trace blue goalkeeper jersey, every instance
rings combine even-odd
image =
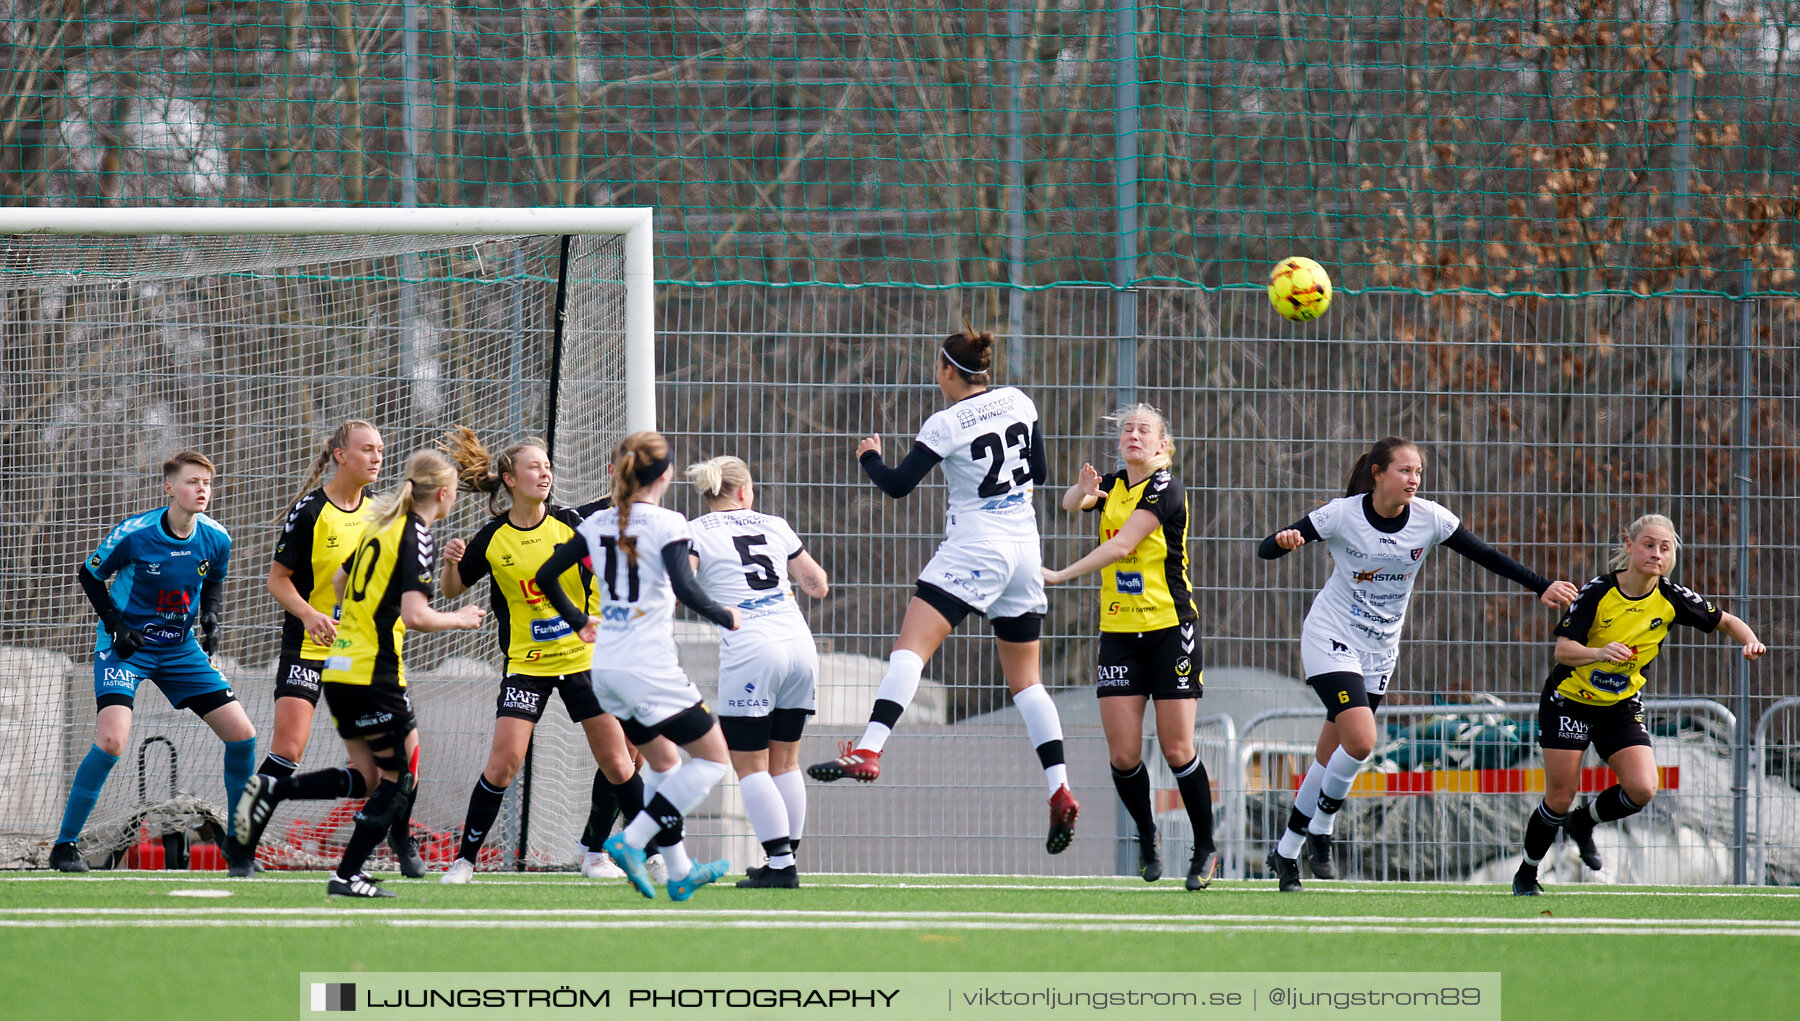
[[[115,527],[85,564],[85,569],[102,581],[112,578],[109,595],[127,625],[142,632],[146,650],[161,651],[186,644],[200,610],[202,587],[225,581],[232,540],[223,525],[203,514],[197,515],[192,533],[185,539],[171,535],[166,524],[166,508],[160,508],[130,517]],[[97,652],[110,650],[112,641],[103,623],[97,625]]]

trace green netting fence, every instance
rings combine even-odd
[[[659,275],[668,282],[1033,287],[1072,283],[1226,286],[1259,279],[1275,258],[1305,253],[1330,266],[1342,287],[1535,293],[1729,292],[1749,259],[1755,291],[1797,294],[1800,0],[1350,0],[1312,7],[1289,0],[1228,0],[1167,6],[1136,0],[618,2],[614,0],[264,0],[9,0],[0,10],[0,202],[16,205],[647,205],[659,209]]]

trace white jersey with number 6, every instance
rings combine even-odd
[[[1415,497],[1401,517],[1379,521],[1373,517],[1372,502],[1365,494],[1335,499],[1307,515],[1335,561],[1333,571],[1313,602],[1303,626],[1303,633],[1321,642],[1326,641],[1391,664],[1395,656],[1414,583],[1430,549],[1448,539],[1461,524],[1452,512],[1430,500]]]
[[[1032,400],[1017,388],[1003,387],[974,394],[932,415],[921,428],[916,441],[939,455],[950,495],[946,519],[946,538],[952,541],[967,539],[1039,539],[1033,499],[1034,485],[1026,456],[1039,415]]]
[[[634,540],[637,553],[635,563],[619,545],[619,510],[611,507],[597,511],[581,522],[576,531],[586,542],[600,605],[596,613],[601,620],[593,647],[594,662],[680,670],[671,622],[676,601],[662,558],[662,550],[671,543],[686,543],[691,539],[689,523],[680,513],[646,503],[633,503],[625,534]]]
[[[726,650],[796,637],[811,639],[811,632],[795,600],[788,571],[788,562],[803,551],[803,544],[788,522],[780,517],[746,509],[711,512],[690,522],[695,552],[699,558],[698,580],[709,595],[722,604],[736,607],[741,620],[738,631],[721,630],[721,647]]]

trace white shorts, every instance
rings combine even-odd
[[[816,646],[811,636],[805,635],[764,642],[742,649],[721,648],[719,694],[714,708],[718,716],[749,717],[765,716],[775,709],[814,710],[819,661]]]
[[[1361,648],[1343,636],[1327,634],[1323,630],[1304,626],[1301,638],[1302,664],[1306,679],[1329,673],[1353,673],[1363,676],[1365,689],[1370,694],[1385,695],[1397,664],[1397,648],[1390,647],[1374,650]]]
[[[645,727],[652,727],[703,701],[702,694],[680,669],[649,667],[626,670],[603,667],[596,664],[591,670],[594,692],[602,708],[619,719],[632,719]]]
[[[978,543],[942,543],[917,580],[942,590],[993,620],[1047,612],[1047,604],[1041,569],[1041,550],[1038,540],[989,540]]]

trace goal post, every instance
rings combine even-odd
[[[448,426],[469,425],[493,450],[526,435],[553,439],[559,502],[577,503],[605,492],[607,455],[622,434],[656,424],[652,210],[646,209],[333,209],[0,209],[0,470],[23,483],[0,516],[0,840],[0,867],[44,864],[74,772],[93,738],[93,614],[75,582],[75,569],[119,519],[163,503],[160,462],[178,449],[200,449],[220,466],[211,512],[234,537],[218,662],[257,727],[259,760],[271,735],[281,612],[263,586],[280,522],[323,443],[340,421],[365,418],[382,429],[386,460],[371,494],[388,490],[411,452],[434,444]],[[219,739],[146,683],[138,692],[131,737],[81,837],[90,862],[155,846],[166,831],[201,831],[225,814]],[[486,759],[501,668],[493,631],[416,636],[408,642],[408,680],[424,735],[416,822],[429,857],[451,855],[471,786]],[[530,777],[516,781],[486,847],[486,867],[564,867],[585,819],[594,766],[582,731],[551,705],[536,733]],[[280,809],[264,840],[277,864],[329,865],[349,832],[347,805],[296,803]],[[342,747],[321,704],[300,766],[305,769],[342,764]],[[489,515],[485,499],[464,497],[443,532],[466,537]],[[485,584],[457,602],[489,599]]]

